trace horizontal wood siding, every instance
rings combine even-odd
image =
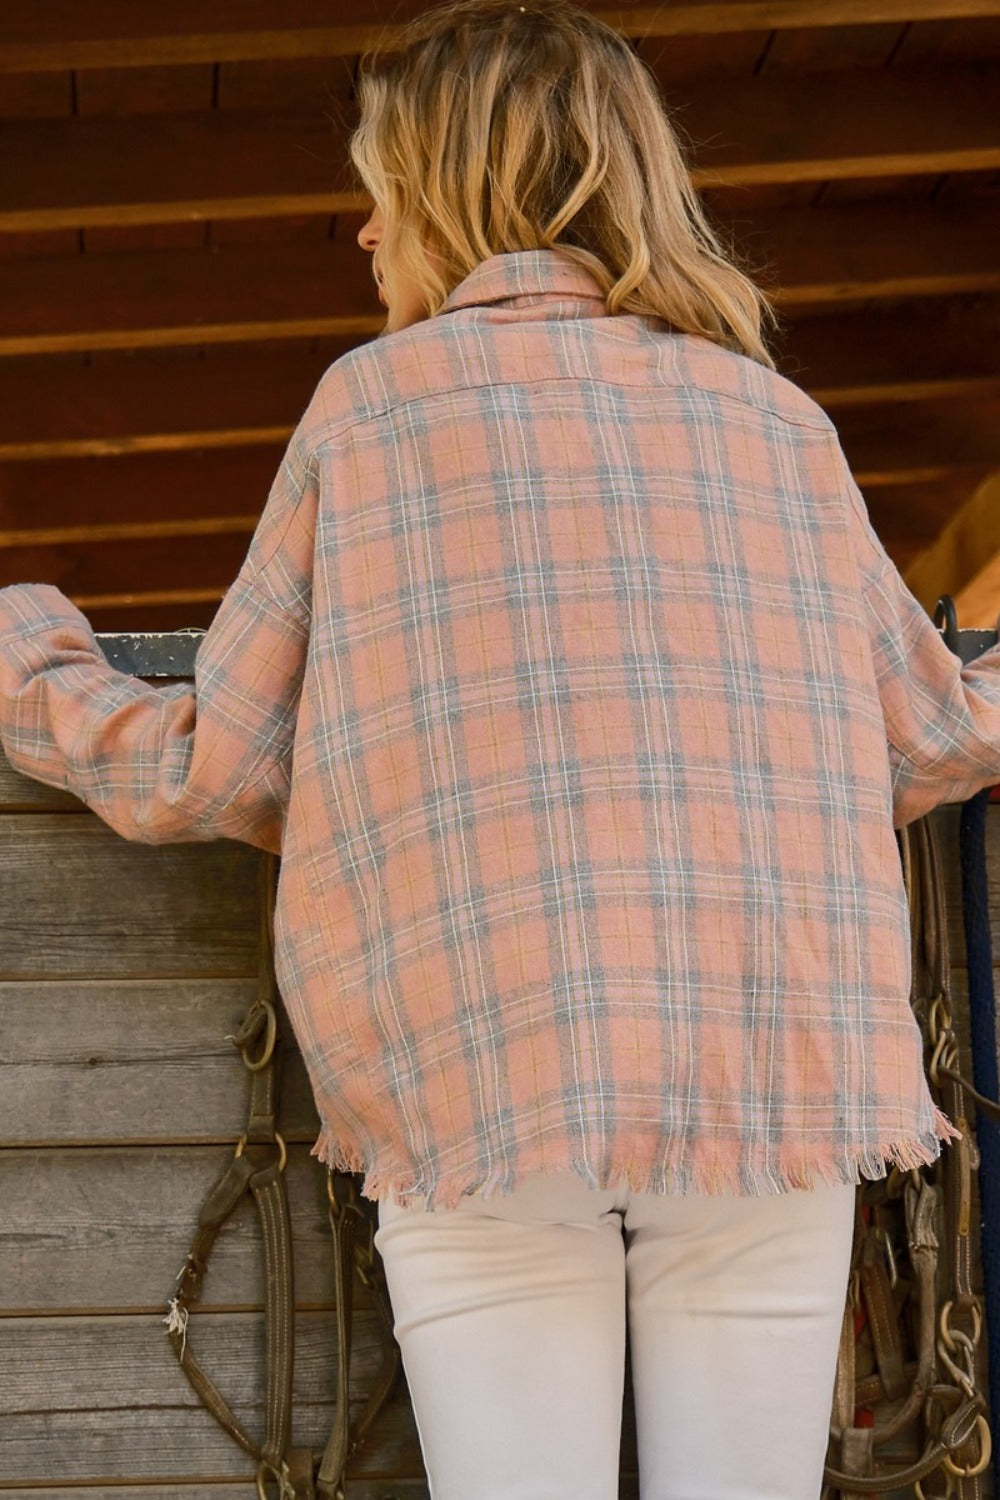
[[[205,1194],[224,1170],[244,1123],[248,1080],[229,1038],[255,994],[257,853],[232,843],[151,847],[124,842],[72,799],[19,777],[0,759],[0,1194],[0,1345],[4,1353],[0,1492],[53,1500],[84,1493],[92,1500],[253,1500],[252,1466],[197,1402],[169,1347],[162,1321]],[[332,1270],[323,1168],[308,1154],[319,1126],[304,1066],[283,1014],[284,1057],[280,1125],[289,1145],[287,1177],[296,1250],[295,1441],[321,1447],[329,1430],[336,1363]],[[263,1270],[257,1214],[247,1197],[220,1234],[189,1333],[205,1366],[252,1431],[263,1434]],[[413,1419],[402,1388],[354,1466],[350,1500],[423,1500],[426,1494]],[[957,873],[957,808],[935,813],[947,871],[955,999],[960,1012],[966,996]],[[373,1311],[363,1296],[357,1310],[352,1395],[361,1400],[379,1358]],[[990,809],[991,907],[1000,933],[1000,810]],[[630,1404],[623,1427],[622,1496],[636,1495],[634,1437]]]

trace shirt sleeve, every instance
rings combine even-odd
[[[122,836],[146,842],[209,840],[223,835],[279,852],[289,793],[292,748],[310,630],[317,477],[307,438],[307,411],[290,442],[238,578],[229,589],[197,652],[194,685],[152,686],[108,666],[85,617],[56,587],[28,584],[0,589],[0,741],[12,766],[29,776],[77,795]]]
[[[872,528],[864,501],[852,478],[849,483],[853,517],[853,537],[860,570],[875,674],[886,728],[892,777],[894,827],[902,827],[942,803],[965,800],[984,787],[1000,782],[1000,643],[965,666],[945,643],[929,615],[909,590]]]

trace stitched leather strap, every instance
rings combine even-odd
[[[281,1500],[293,1500],[295,1493],[287,1466],[294,1357],[294,1287],[291,1231],[285,1176],[286,1148],[276,1128],[280,1055],[276,1046],[276,984],[273,971],[272,920],[276,882],[276,862],[270,855],[262,860],[259,893],[260,933],[260,966],[257,998],[233,1039],[251,1076],[247,1130],[238,1143],[234,1157],[203,1203],[194,1242],[180,1273],[167,1320],[168,1337],[184,1373],[203,1404],[234,1441],[257,1461],[257,1489],[263,1497],[268,1479],[277,1481]],[[252,1193],[261,1226],[265,1277],[265,1438],[259,1443],[237,1418],[231,1406],[195,1356],[188,1340],[190,1306],[198,1301],[209,1257],[220,1229],[248,1190]]]

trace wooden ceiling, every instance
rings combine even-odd
[[[167,629],[207,623],[240,563],[289,434],[326,364],[383,327],[367,260],[354,241],[367,207],[345,168],[357,55],[425,6],[393,0],[170,0],[5,0],[0,23],[0,581],[55,581],[105,630]],[[628,35],[661,82],[713,219],[773,292],[782,315],[780,365],[830,411],[883,542],[929,608],[942,587],[959,596],[961,625],[993,623],[1000,600],[1000,388],[1000,0],[673,0],[617,6],[591,6]],[[967,515],[976,546],[961,545]]]

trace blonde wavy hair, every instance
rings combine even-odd
[[[379,259],[388,290],[400,270],[424,299],[428,316],[438,311],[452,289],[483,261],[496,254],[557,247],[592,272],[606,295],[607,312],[653,316],[773,367],[761,330],[775,318],[766,296],[727,254],[706,218],[654,80],[627,42],[609,27],[564,0],[452,0],[423,14],[404,31],[401,50],[388,57],[376,50],[363,59],[359,75],[360,122],[351,138],[351,160],[386,221]]]

